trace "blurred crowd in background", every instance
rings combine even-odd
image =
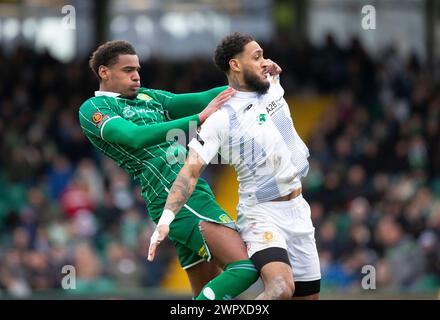
[[[402,57],[391,47],[373,58],[356,39],[347,47],[339,47],[330,35],[323,47],[315,47],[306,41],[293,42],[281,37],[270,43],[262,43],[266,57],[275,61],[283,68],[282,81],[286,95],[332,95],[335,103],[318,123],[312,137],[306,142],[310,150],[310,171],[304,182],[304,195],[311,205],[322,269],[322,291],[347,292],[360,291],[364,265],[376,266],[377,289],[399,292],[424,292],[439,289],[440,282],[440,90],[417,56]],[[176,255],[171,243],[164,243],[154,264],[145,261],[149,238],[154,227],[150,220],[138,186],[110,160],[96,151],[82,134],[77,115],[78,107],[96,91],[99,84],[84,60],[63,65],[49,56],[21,48],[7,57],[0,50],[0,296],[27,297],[32,294],[61,288],[63,265],[75,265],[77,293],[102,292],[135,288],[154,288],[160,285]],[[174,63],[153,58],[142,63],[141,80],[143,86],[180,93],[205,90],[225,83],[223,76],[209,59],[195,58],[184,63]],[[219,170],[218,166],[210,166],[207,173],[208,183],[211,170]]]

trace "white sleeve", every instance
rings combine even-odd
[[[283,96],[284,94],[284,90],[281,85],[280,80],[280,76],[278,75],[274,75],[276,76],[268,76],[268,80],[270,81],[270,86],[269,91],[275,95],[278,96]]]
[[[193,138],[187,146],[195,151],[196,151],[207,165],[217,154],[219,150],[222,143],[225,130],[228,124],[225,120],[224,113],[219,110],[209,117],[201,126],[198,131],[198,139]]]

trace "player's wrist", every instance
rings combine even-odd
[[[157,225],[170,225],[173,220],[174,220],[175,216],[174,212],[172,210],[168,209],[164,209],[163,213],[162,214],[160,219],[159,220]]]
[[[204,118],[206,118],[203,113],[203,112],[204,111],[200,112],[197,116],[198,123],[199,125],[205,121],[203,120],[207,120]]]

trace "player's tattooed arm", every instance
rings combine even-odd
[[[203,171],[206,167],[206,165],[200,157],[192,150],[190,150],[188,157],[184,165],[175,180],[172,186],[165,205],[165,209],[168,209],[172,211],[176,214],[178,213],[190,197],[194,190],[197,183],[198,179]]]
[[[179,212],[180,210],[189,198],[194,188],[190,181],[190,178],[186,176],[181,172],[177,177],[173,184],[168,197],[165,207],[165,209],[169,209],[175,213]]]
[[[165,208],[150,239],[150,243],[148,251],[148,260],[153,261],[155,257],[156,251],[159,245],[170,232],[170,224],[189,198],[194,190],[200,175],[206,166],[202,158],[193,150],[191,148],[185,163],[174,182],[172,186],[165,205]]]

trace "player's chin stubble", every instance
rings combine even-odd
[[[255,91],[260,94],[266,94],[270,86],[270,82],[266,80],[267,81],[263,81],[255,74],[250,73],[246,70],[244,70],[243,74],[244,80],[247,86],[253,91]]]

